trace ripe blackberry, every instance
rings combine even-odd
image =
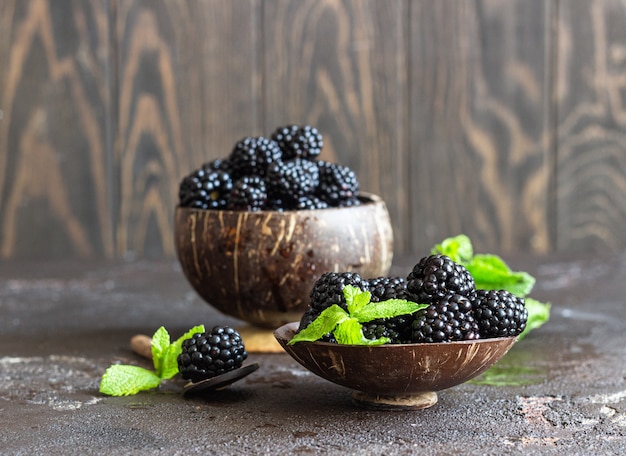
[[[241,337],[237,331],[227,326],[214,326],[210,332],[198,333],[183,341],[181,354],[177,358],[178,367],[183,378],[195,382],[213,377],[240,367],[248,355]]]
[[[226,172],[230,174],[231,170],[231,164],[229,159],[215,159],[210,161],[203,164],[201,168],[206,171],[222,171]]]
[[[317,191],[317,195],[331,206],[335,207],[342,206],[354,205],[358,204],[358,198],[359,184],[356,175],[350,168],[329,162],[320,160],[317,163],[319,170],[319,185]]]
[[[301,126],[295,125],[290,125],[278,128],[270,137],[277,142],[283,153],[285,159],[302,158],[309,160],[314,160],[320,153],[323,146],[323,137],[316,128],[308,125]]]
[[[188,207],[204,209],[222,209],[226,207],[228,198],[233,187],[233,183],[230,175],[226,172],[214,170],[208,170],[203,167],[184,177],[179,186],[179,202],[182,207]]]
[[[477,290],[472,299],[473,310],[474,316],[478,324],[480,331],[480,335],[485,338],[500,337],[517,336],[525,329],[528,316],[528,312],[526,308],[524,299],[516,296],[509,292],[504,290]]]
[[[246,176],[235,182],[230,195],[227,208],[233,210],[258,211],[265,208],[268,200],[265,182],[258,176]]]
[[[327,203],[314,196],[302,196],[295,201],[288,209],[301,210],[313,210],[324,209],[328,207]]]
[[[249,176],[253,175],[264,176],[269,165],[281,160],[282,156],[282,151],[275,141],[262,137],[246,137],[239,141],[234,147],[229,158],[232,174],[234,179],[238,179],[245,176]]]
[[[450,293],[439,299],[437,303],[432,304],[428,307],[417,312],[412,323],[412,332],[411,341],[418,343],[429,342],[443,342],[465,340],[474,340],[479,338],[479,328],[472,314],[472,302],[466,297],[458,294]]]
[[[285,201],[295,201],[300,198],[307,195],[312,194],[319,184],[319,173],[316,163],[298,158],[289,161],[276,162],[269,166],[266,178],[269,192],[273,198],[281,198]]]
[[[372,340],[383,337],[388,337],[391,344],[398,344],[407,343],[411,337],[412,322],[413,320],[411,315],[402,315],[386,319],[377,319],[363,324],[363,333],[365,337]]]
[[[346,285],[350,285],[359,288],[364,291],[367,291],[368,287],[367,281],[361,278],[358,273],[348,272],[326,272],[317,280],[312,289],[310,295],[310,305],[315,312],[320,312],[333,304],[337,304],[345,310],[347,310],[347,304],[343,293],[343,289]]]
[[[446,255],[432,255],[422,258],[413,268],[407,278],[407,289],[413,301],[422,304],[430,304],[435,303],[441,298],[447,294],[453,292],[467,297],[475,291],[475,284],[473,278],[467,269],[463,266],[454,262]]]
[[[371,302],[378,302],[393,299],[399,299],[408,300],[407,284],[405,279],[401,277],[379,277],[368,280],[368,289],[371,294]]]

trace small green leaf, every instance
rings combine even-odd
[[[509,267],[501,258],[496,255],[486,254],[478,254],[473,257],[466,267],[473,277],[476,284],[476,289],[506,290],[518,296],[523,297],[529,294],[534,286],[536,280],[531,275],[525,272],[514,272]]]
[[[356,318],[359,322],[363,323],[382,318],[390,318],[401,315],[413,314],[419,310],[429,306],[426,304],[420,304],[410,301],[398,299],[391,299],[388,300],[369,304],[353,314],[352,317]]]
[[[335,303],[322,311],[318,317],[305,328],[298,332],[294,336],[288,343],[288,345],[292,345],[298,342],[310,341],[314,341],[318,340],[326,334],[334,331],[338,324],[349,318],[348,313]]]
[[[157,376],[161,377],[164,356],[170,344],[170,336],[166,329],[162,325],[152,336],[151,348],[153,364],[156,372]]]
[[[542,303],[532,298],[526,297],[525,300],[525,306],[528,312],[528,318],[526,327],[522,333],[518,337],[518,341],[522,338],[527,335],[527,333],[541,326],[548,321],[550,315],[551,303]]]
[[[161,364],[161,368],[160,377],[163,379],[170,379],[179,373],[177,360],[178,356],[182,351],[182,342],[187,339],[191,338],[194,334],[201,333],[205,331],[204,325],[199,325],[189,330],[175,341],[167,346],[163,353]]]
[[[438,244],[434,246],[431,252],[433,254],[442,254],[447,256],[457,263],[464,264],[470,261],[473,256],[473,247],[470,238],[463,234],[457,236],[444,239],[441,244]]]
[[[362,331],[362,325],[354,318],[348,318],[337,325],[337,326],[334,332],[334,336],[339,344],[346,344],[357,345],[362,343],[364,338]]]
[[[107,369],[102,377],[99,390],[101,393],[113,396],[124,396],[136,394],[138,392],[155,388],[159,386],[161,381],[160,377],[154,372],[144,368],[136,366],[115,364],[111,366]]]
[[[371,293],[368,291],[363,291],[356,287],[350,285],[346,285],[343,289],[343,293],[346,300],[348,311],[350,315],[351,315],[358,311],[362,308],[369,304],[371,299]]]

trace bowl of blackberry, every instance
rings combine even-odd
[[[381,277],[366,279],[352,272],[326,272],[311,288],[309,306],[299,321],[283,325],[275,331],[275,337],[288,354],[309,371],[327,380],[351,389],[353,403],[369,408],[391,410],[415,410],[430,407],[437,403],[439,391],[456,386],[480,375],[506,354],[526,327],[528,315],[523,298],[505,290],[477,289],[473,276],[465,267],[443,254],[432,253],[418,261],[406,277]]]
[[[275,129],[269,136],[246,137],[236,142],[231,151],[222,158],[206,162],[183,178],[179,188],[179,203],[175,210],[175,249],[185,277],[202,299],[221,312],[244,321],[252,328],[266,329],[272,342],[282,352],[271,332],[279,326],[298,319],[307,308],[310,289],[325,271],[352,271],[368,277],[386,275],[391,265],[393,250],[393,235],[389,216],[385,203],[379,196],[361,191],[355,172],[347,166],[322,159],[323,137],[316,128],[308,125],[289,125]]]

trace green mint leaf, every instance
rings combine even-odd
[[[362,331],[362,325],[354,318],[348,318],[337,325],[334,332],[334,336],[339,344],[346,344],[357,345],[362,344],[364,337]]]
[[[391,299],[389,300],[374,303],[370,303],[351,315],[361,323],[369,322],[375,319],[384,318],[390,318],[401,315],[411,314],[429,306],[426,304],[420,304],[410,301],[398,299]]]
[[[513,272],[501,258],[495,255],[487,254],[478,254],[473,257],[470,262],[465,265],[468,270],[472,275],[476,284],[476,289],[485,289],[506,290],[518,296],[523,297],[529,294],[534,286],[536,279],[526,272]]]
[[[350,285],[346,285],[343,290],[344,297],[345,297],[349,314],[351,315],[358,311],[370,303],[371,295],[370,291],[365,291],[365,292],[358,288]]]
[[[124,396],[136,394],[137,392],[157,388],[160,384],[161,380],[157,374],[147,369],[136,366],[114,364],[107,369],[102,377],[99,390],[101,393],[112,396]]]
[[[518,341],[522,338],[527,335],[528,332],[541,326],[548,321],[550,315],[551,303],[542,303],[532,298],[526,297],[525,300],[525,306],[528,312],[528,318],[526,327],[522,333],[518,337]]]
[[[464,264],[470,261],[473,256],[473,247],[470,238],[463,234],[457,236],[444,239],[441,244],[435,245],[431,251],[432,254],[442,254],[447,256],[457,263]]]
[[[198,325],[189,330],[175,341],[167,346],[163,353],[161,364],[160,378],[165,379],[170,379],[179,373],[177,360],[178,356],[182,351],[182,342],[197,333],[201,333],[205,331],[204,325]]]
[[[170,344],[170,336],[166,329],[162,325],[152,336],[151,348],[153,364],[156,372],[157,376],[161,377],[164,356]]]
[[[298,342],[313,341],[318,340],[326,334],[334,331],[337,325],[350,318],[349,317],[348,313],[335,303],[322,311],[318,317],[305,328],[298,332],[294,336],[288,343],[288,345],[292,345]]]

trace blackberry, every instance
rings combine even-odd
[[[319,171],[317,165],[313,162],[297,158],[296,159],[274,163],[268,168],[266,178],[269,192],[273,198],[281,198],[285,201],[296,201],[303,196],[307,196],[312,193],[317,187],[319,183]]]
[[[230,175],[226,172],[206,169],[203,167],[184,177],[179,186],[179,202],[182,207],[188,207],[204,209],[222,209],[226,207],[228,198],[233,187],[233,183]]]
[[[407,284],[405,279],[401,277],[379,277],[368,280],[368,289],[371,294],[371,302],[378,302],[393,299],[399,299],[408,300]]]
[[[325,272],[315,283],[310,294],[310,305],[315,312],[320,312],[329,307],[333,304],[337,304],[345,310],[347,310],[347,304],[343,293],[343,289],[346,285],[350,285],[359,288],[364,291],[367,291],[368,287],[367,281],[361,278],[358,273],[348,272]]]
[[[421,259],[412,269],[407,278],[407,289],[412,299],[411,300],[421,304],[431,304],[435,303],[442,297],[451,292],[466,296],[471,295],[475,290],[475,284],[473,278],[467,269],[463,266],[454,262],[448,256],[436,254],[428,256]]]
[[[266,208],[267,196],[266,186],[264,180],[258,176],[246,176],[235,182],[230,195],[227,208],[231,210],[237,210],[258,211]]]
[[[485,338],[516,336],[520,334],[526,327],[528,312],[526,308],[524,299],[504,290],[477,290],[472,300],[473,310],[474,316],[478,324],[481,336]]]
[[[275,141],[262,137],[246,137],[239,141],[234,147],[229,159],[232,174],[234,179],[238,179],[245,176],[257,175],[264,176],[269,165],[281,160],[282,156],[282,151]]]
[[[241,337],[237,331],[227,326],[214,326],[210,332],[198,333],[182,342],[182,350],[177,359],[179,370],[184,379],[196,382],[213,377],[240,367],[248,355]]]
[[[324,209],[328,207],[327,203],[314,196],[303,196],[298,198],[289,209],[302,210],[313,210]]]
[[[319,170],[319,185],[317,191],[317,195],[331,206],[335,207],[342,206],[354,205],[358,204],[358,198],[359,184],[356,175],[350,168],[329,162],[320,160],[317,163]]]
[[[479,338],[479,328],[472,314],[472,302],[466,297],[458,294],[450,293],[428,307],[417,312],[412,323],[412,330],[411,341],[419,343],[425,342],[429,343],[465,340],[474,340]]]
[[[386,319],[377,319],[363,324],[363,333],[365,337],[372,340],[383,337],[388,337],[391,344],[398,344],[407,343],[411,337],[411,333],[413,317],[410,315],[402,315]]]
[[[277,142],[283,153],[285,159],[302,158],[309,160],[313,160],[320,154],[323,147],[323,137],[316,128],[308,125],[301,126],[295,125],[290,125],[278,128],[270,137]]]
[[[201,168],[206,171],[221,171],[229,173],[231,172],[231,162],[227,159],[215,159],[210,161],[203,164]]]

